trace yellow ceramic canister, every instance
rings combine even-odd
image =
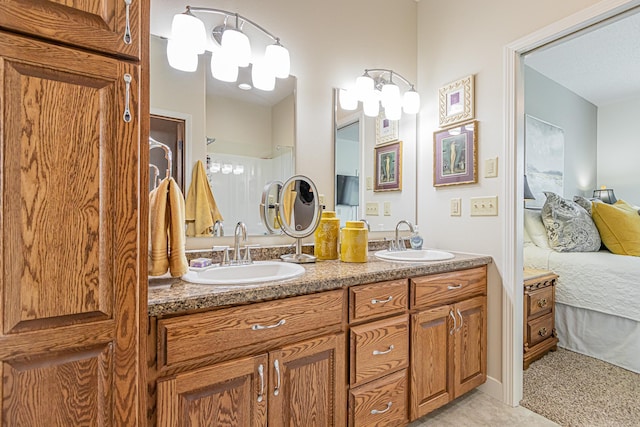
[[[347,221],[345,226],[341,232],[341,261],[346,262],[367,262],[368,252],[368,231],[363,221]]]
[[[340,226],[340,219],[336,217],[336,213],[333,211],[323,211],[322,213],[320,222],[314,234],[314,254],[318,260],[331,260],[338,259],[338,241]]]

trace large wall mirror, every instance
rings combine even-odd
[[[394,129],[393,136],[386,135],[382,139],[379,127],[383,125],[382,121],[364,115],[361,104],[356,110],[348,111],[340,108],[338,88],[334,91],[335,195],[335,210],[343,227],[346,221],[366,219],[372,232],[394,230],[399,220],[416,221],[416,188],[416,142],[417,136],[415,115],[403,114],[400,120],[393,123]],[[391,172],[399,174],[395,179],[402,183],[398,186],[389,186],[381,185],[389,173],[385,160],[395,161]]]
[[[167,117],[176,117],[185,121],[184,154],[185,198],[188,192],[193,167],[198,160],[203,161],[211,189],[225,224],[224,235],[231,235],[237,221],[244,221],[249,235],[265,235],[265,229],[259,214],[260,197],[265,183],[274,180],[282,181],[295,174],[295,138],[296,78],[277,79],[275,91],[268,92],[249,87],[251,82],[249,68],[241,69],[237,83],[226,83],[214,79],[209,70],[210,56],[200,55],[198,69],[192,74],[171,69],[166,58],[166,38],[152,35],[150,42],[150,107],[152,114]]]

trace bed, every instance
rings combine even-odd
[[[525,210],[524,266],[552,271],[559,275],[556,287],[556,312],[555,323],[560,347],[600,359],[640,374],[640,257],[614,254],[605,249],[594,252],[559,252],[552,249],[548,243],[545,229],[539,211]]]

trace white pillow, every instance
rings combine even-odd
[[[523,245],[526,246],[533,246],[535,245],[531,239],[526,227],[525,227],[523,231]]]
[[[524,209],[524,226],[526,231],[535,245],[542,248],[550,248],[550,247],[546,230],[542,220],[541,211],[539,210]]]

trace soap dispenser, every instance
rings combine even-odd
[[[419,229],[418,225],[414,225],[414,233],[411,235],[410,240],[410,245],[412,249],[418,250],[422,249],[423,242],[423,238],[419,235]]]

